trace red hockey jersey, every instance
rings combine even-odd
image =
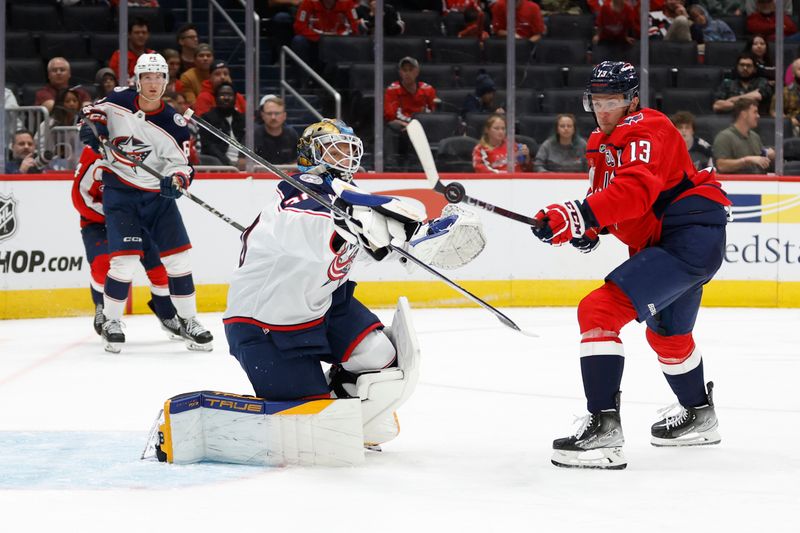
[[[432,112],[436,110],[436,92],[434,88],[426,83],[418,81],[416,90],[413,94],[406,90],[398,80],[389,85],[385,91],[384,100],[384,119],[388,122],[396,119],[405,122],[409,122],[415,113],[426,112]]]
[[[699,195],[724,205],[731,205],[715,178],[714,170],[696,172],[681,135],[668,118],[660,112],[645,108],[623,117],[610,135],[606,135],[596,128],[587,142],[590,189],[586,200],[599,224],[630,247],[632,254],[644,248],[659,243],[661,230],[661,215],[666,206],[689,195]]]
[[[346,35],[359,33],[358,24],[359,20],[355,9],[358,3],[353,0],[337,0],[330,9],[326,8],[320,0],[303,0],[298,9],[294,23],[294,31],[296,35],[301,35],[313,42],[318,42],[322,34]]]
[[[73,204],[81,218],[81,228],[91,223],[105,224],[105,218],[102,205],[102,169],[96,163],[102,157],[87,146],[83,150],[78,164],[75,170],[71,195]]]

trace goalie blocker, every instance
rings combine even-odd
[[[375,446],[393,438],[400,432],[395,411],[408,399],[415,389],[418,379],[420,351],[407,300],[401,296],[390,328],[385,329],[397,352],[397,367],[357,375],[352,391],[358,396],[347,398],[282,401],[268,401],[255,397],[208,391],[185,393],[167,400],[152,429],[142,459],[154,454],[160,461],[182,464],[206,461],[267,466],[304,465],[349,466],[364,462],[364,446]]]

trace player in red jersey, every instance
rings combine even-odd
[[[578,319],[581,333],[580,364],[589,414],[575,436],[554,440],[553,464],[558,466],[620,469],[628,465],[621,449],[624,442],[619,411],[619,390],[624,364],[624,351],[618,332],[631,320],[647,323],[646,336],[679,403],[651,428],[651,443],[656,446],[686,446],[720,443],[712,396],[712,382],[705,387],[702,358],[692,336],[704,284],[710,281],[721,265],[724,252],[728,200],[711,168],[696,172],[679,132],[661,112],[639,107],[639,77],[634,67],[629,63],[606,61],[595,67],[583,98],[586,111],[593,112],[599,126],[590,136],[587,147],[590,187],[585,199],[550,205],[535,214],[540,224],[532,230],[540,240],[556,246],[568,243],[586,253],[598,247],[600,234],[610,233],[629,246],[630,257],[605,277],[605,284],[585,297],[578,306]]]

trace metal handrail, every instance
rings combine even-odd
[[[286,81],[286,57],[287,55],[292,59],[308,74],[330,94],[333,96],[335,104],[335,118],[341,119],[341,94],[335,89],[317,73],[295,53],[287,46],[281,47],[280,64],[281,97],[285,100],[285,91],[287,90],[305,107],[318,119],[324,118],[303,96]]]
[[[245,33],[241,31],[233,20],[220,5],[216,0],[209,0],[209,19],[208,23],[209,39],[209,43],[213,49],[214,10],[217,9],[228,24],[240,39],[244,42],[246,47],[247,41]],[[259,84],[259,77],[260,45],[260,18],[254,11],[253,15],[256,31],[255,62],[256,67],[254,72],[255,90],[258,90]],[[246,9],[246,4],[243,0],[239,0],[239,3]],[[247,89],[252,91],[252,88]]]

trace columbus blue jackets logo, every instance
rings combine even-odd
[[[139,163],[144,162],[152,151],[152,146],[141,141],[132,136],[115,137],[111,142],[112,144],[127,154],[129,158],[133,159]],[[115,160],[123,164],[132,167],[137,166],[113,151],[112,153]]]
[[[623,126],[627,126],[635,124],[640,121],[644,118],[642,113],[638,113],[638,114],[627,117],[624,119],[621,125]]]
[[[16,202],[12,196],[6,196],[0,195],[0,241],[6,240],[13,236],[17,228],[16,211]]]
[[[327,274],[329,279],[325,284],[343,279],[349,272],[359,249],[357,245],[348,243],[347,245],[342,246],[341,250],[337,253],[329,266]]]

